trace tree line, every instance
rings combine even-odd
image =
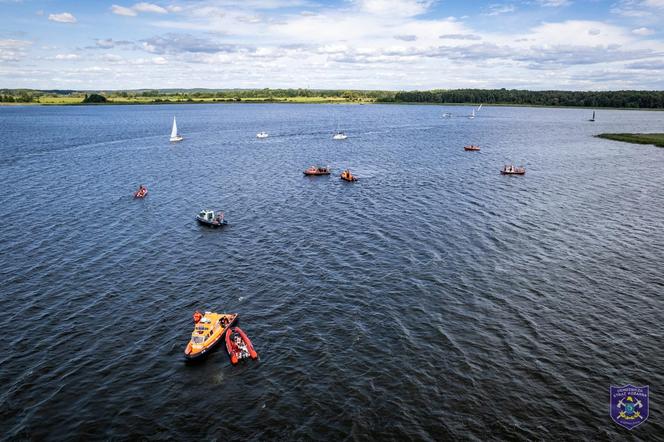
[[[471,103],[549,106],[607,107],[628,108],[664,108],[664,91],[540,91],[495,89],[491,90],[479,89],[459,89],[455,90],[405,91],[397,92],[392,100],[379,100],[381,101],[411,103]]]
[[[312,89],[296,88],[286,89],[187,89],[107,91],[98,91],[94,94],[84,91],[58,90],[45,91],[24,89],[0,89],[0,102],[13,102],[24,103],[39,102],[40,97],[59,96],[79,97],[83,100],[88,97],[86,102],[90,102],[93,95],[95,102],[101,102],[101,98],[113,99],[152,98],[152,102],[191,102],[197,99],[214,99],[214,101],[240,101],[244,99],[262,99],[266,101],[300,97],[327,98],[336,98],[348,101],[372,101],[382,103],[421,103],[454,104],[471,103],[544,106],[608,107],[625,108],[664,108],[664,91],[638,91],[634,90],[616,91],[536,91],[509,89],[464,89],[409,91]]]

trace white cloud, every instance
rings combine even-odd
[[[9,62],[14,62],[19,61],[25,57],[25,50],[32,44],[30,41],[10,39],[0,39],[0,61]]]
[[[183,9],[179,6],[169,6],[166,8],[153,3],[143,2],[139,2],[130,7],[128,7],[112,4],[111,11],[115,14],[125,16],[136,16],[139,12],[144,13],[167,14],[169,11],[174,12],[178,12]]]
[[[370,14],[400,16],[416,16],[422,14],[427,11],[433,2],[432,0],[356,0],[359,9]]]
[[[150,3],[145,2],[141,2],[132,6],[132,10],[139,12],[144,12],[153,13],[164,14],[168,13],[168,10],[158,5]]]
[[[130,8],[125,7],[117,5],[113,4],[115,5],[112,5],[111,10],[114,14],[125,16],[136,16],[137,12]]]
[[[517,8],[512,4],[490,4],[489,7],[488,12],[485,13],[485,15],[494,16],[514,12]]]
[[[69,54],[57,54],[55,57],[56,60],[67,60],[71,61],[72,60],[76,60],[80,58],[79,55],[71,53],[67,53]]]
[[[645,36],[651,35],[655,33],[656,32],[652,29],[645,27],[641,27],[632,30],[632,33],[636,35]]]
[[[566,6],[570,4],[570,0],[537,0],[540,5],[546,7],[557,7]]]
[[[76,23],[77,21],[76,17],[70,13],[66,12],[62,12],[64,13],[54,14],[49,14],[48,19],[48,20],[56,22],[65,23]]]

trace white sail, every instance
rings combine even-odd
[[[172,130],[171,134],[170,139],[171,142],[180,141],[184,138],[178,134],[177,129],[176,119],[174,116]]]
[[[477,109],[478,113],[482,108],[483,104],[480,104],[478,108]]]
[[[174,117],[172,129],[171,136],[171,138],[173,138],[177,137],[177,129],[176,118]]]

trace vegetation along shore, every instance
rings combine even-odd
[[[664,147],[664,133],[605,133],[597,135],[597,137],[617,141],[641,144],[651,144],[660,147]]]
[[[152,104],[177,103],[246,102],[323,103],[400,103],[461,104],[478,103],[500,105],[574,107],[645,109],[664,109],[664,91],[537,91],[502,89],[466,89],[418,91],[342,90],[306,89],[151,89],[129,90],[56,90],[16,89],[0,89],[0,104],[33,104],[56,105],[105,104]]]

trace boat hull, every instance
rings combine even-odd
[[[510,172],[501,170],[500,174],[501,173],[503,175],[525,175],[525,169],[524,171]]]
[[[134,194],[134,198],[139,199],[145,198],[147,196],[148,192],[148,191],[143,192],[145,193],[135,192]]]
[[[212,222],[209,221],[201,218],[197,216],[196,219],[198,223],[207,227],[214,228],[220,228],[225,226],[229,223],[225,220],[220,223]]]
[[[329,175],[332,173],[330,172],[315,172],[305,171],[303,172],[305,176],[322,176]]]
[[[479,147],[471,146],[467,146],[463,148],[465,149],[463,150],[468,151],[480,151],[480,149]]]

